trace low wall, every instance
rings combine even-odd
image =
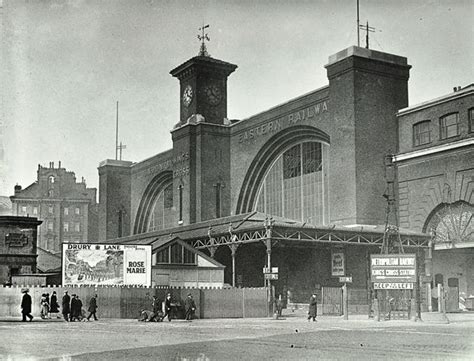
[[[184,301],[188,294],[192,295],[197,308],[195,314],[197,318],[236,318],[267,317],[266,288],[250,288],[208,289],[155,287],[99,286],[61,287],[14,286],[10,287],[0,287],[0,317],[21,316],[21,310],[22,288],[29,288],[29,293],[32,299],[32,314],[36,317],[40,317],[40,301],[42,293],[49,293],[50,297],[55,290],[61,308],[61,301],[65,290],[68,290],[69,295],[77,294],[82,301],[84,310],[87,311],[90,299],[94,294],[98,295],[97,301],[98,307],[97,316],[105,318],[137,318],[141,310],[146,309],[151,310],[152,298],[155,294],[159,300],[164,302],[167,292],[172,293],[172,298],[177,304],[175,311],[177,318],[184,318]]]

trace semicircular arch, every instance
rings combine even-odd
[[[287,128],[271,137],[263,146],[257,155],[253,160],[246,174],[242,185],[237,204],[236,214],[246,213],[252,211],[257,198],[259,189],[265,177],[267,171],[279,156],[288,149],[295,145],[305,142],[318,142],[330,144],[330,138],[328,134],[316,128],[309,126],[296,126]]]
[[[159,174],[152,179],[146,188],[140,201],[134,225],[134,234],[143,233],[147,231],[147,225],[155,203],[161,191],[173,181],[173,176],[172,171],[166,171]]]

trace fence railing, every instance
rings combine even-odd
[[[133,286],[86,286],[82,285],[69,287],[59,286],[22,286],[0,287],[0,317],[19,316],[21,311],[20,307],[22,298],[22,288],[28,288],[32,301],[32,316],[39,316],[41,311],[40,301],[42,294],[49,293],[49,297],[55,290],[60,308],[64,290],[68,291],[69,295],[76,294],[82,300],[83,309],[87,311],[90,298],[97,293],[98,316],[106,318],[137,318],[142,310],[152,310],[152,296],[156,296],[160,301],[164,302],[167,292],[171,293],[175,305],[175,317],[180,318],[184,317],[184,301],[189,293],[193,296],[196,306],[196,317],[203,318],[239,318],[268,317],[267,295],[266,288],[172,288],[164,286],[151,287]]]

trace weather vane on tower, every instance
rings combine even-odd
[[[205,43],[206,39],[208,41],[210,41],[210,39],[207,33],[205,33],[205,29],[209,28],[209,24],[205,25],[203,23],[203,26],[198,29],[201,31],[201,35],[198,34],[197,36],[198,38],[201,42],[200,50],[198,55],[201,56],[210,56],[207,50]]]

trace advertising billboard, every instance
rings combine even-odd
[[[136,285],[151,286],[151,266],[152,254],[151,245],[126,245],[106,244],[64,243],[62,251],[62,267],[63,285],[77,285],[84,284],[107,285]]]
[[[332,251],[331,256],[331,273],[333,277],[340,276],[344,276],[345,274],[345,256],[343,251]]]

